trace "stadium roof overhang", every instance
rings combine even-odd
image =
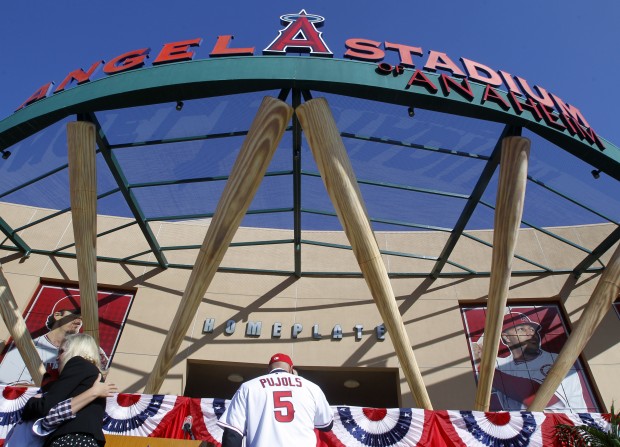
[[[429,260],[428,270],[403,273],[412,276],[442,276],[445,263],[451,264],[459,275],[489,275],[449,259],[452,251],[462,237],[491,246],[466,230],[479,205],[494,209],[484,197],[498,166],[500,141],[505,135],[519,135],[526,130],[615,179],[620,181],[620,149],[577,122],[563,124],[559,116],[552,113],[536,116],[524,101],[484,85],[434,73],[407,69],[400,71],[386,64],[324,58],[263,56],[218,58],[161,65],[119,73],[80,85],[32,103],[0,122],[0,149],[8,149],[69,117],[95,122],[98,130],[98,147],[116,185],[98,197],[120,194],[127,205],[126,214],[139,224],[149,249],[133,255],[101,260],[185,268],[192,266],[166,260],[165,252],[183,249],[196,250],[197,246],[161,247],[149,226],[152,222],[209,218],[213,213],[176,210],[162,216],[147,212],[135,191],[175,184],[225,181],[229,172],[222,171],[207,177],[179,175],[175,178],[158,179],[155,174],[148,181],[132,182],[126,172],[138,168],[124,166],[115,153],[123,149],[180,145],[194,141],[234,139],[247,133],[247,129],[223,129],[217,132],[204,132],[199,127],[173,132],[174,136],[118,138],[107,114],[125,109],[154,114],[152,106],[222,98],[227,96],[242,97],[260,92],[289,101],[294,107],[313,97],[326,95],[336,102],[340,98],[356,98],[367,103],[410,107],[410,114],[429,113],[428,124],[439,113],[502,125],[494,130],[496,142],[488,152],[451,147],[449,143],[437,145],[416,141],[416,135],[363,132],[373,126],[361,126],[359,130],[341,129],[343,138],[382,147],[426,151],[442,156],[477,161],[476,178],[459,191],[424,187],[411,178],[410,182],[391,183],[382,178],[365,180],[358,174],[359,183],[375,187],[458,200],[461,204],[459,213],[446,225],[440,225],[430,215],[424,223],[393,216],[370,215],[371,221],[381,228],[436,230],[448,234],[441,253],[428,254],[391,252],[383,254]],[[595,216],[600,221],[614,224],[612,231],[601,243],[593,247],[584,247],[525,219],[521,223],[580,251],[584,254],[571,270],[577,275],[592,268],[593,264],[620,239],[617,217],[596,209],[530,175],[529,181],[554,196]],[[307,242],[343,250],[351,247],[302,239],[301,213],[336,216],[331,210],[319,210],[302,204],[301,178],[316,176],[316,172],[305,168],[293,158],[287,169],[268,172],[267,176],[283,176],[293,182],[290,207],[269,207],[250,211],[255,214],[291,213],[293,237],[285,241],[253,241],[255,245],[290,242],[296,248]],[[74,256],[69,245],[52,251],[37,249],[36,242],[21,237],[20,232],[34,224],[13,228],[0,216],[0,230],[7,236],[1,247],[22,252]],[[9,200],[23,190],[65,169],[64,163],[32,175],[25,171],[17,172],[21,179],[0,191],[0,200]],[[300,264],[299,249],[290,250],[295,259],[292,271],[263,270],[270,273],[297,274],[358,274],[354,272],[307,272]],[[516,255],[532,267],[515,273],[551,273],[568,271]],[[295,118],[288,130],[292,135],[289,143],[294,154],[302,150],[301,128]],[[156,258],[156,263],[144,260],[147,252]],[[222,266],[224,270],[237,270],[236,266]],[[153,130],[148,136],[164,134]],[[70,211],[59,206],[60,213]]]
[[[276,89],[296,89],[336,94],[448,113],[504,123],[529,129],[620,181],[620,149],[610,142],[602,140],[599,148],[578,134],[572,136],[567,130],[555,129],[526,111],[518,115],[512,107],[507,111],[500,101],[484,100],[485,85],[469,83],[472,96],[461,94],[438,94],[430,90],[441,85],[439,73],[424,73],[429,82],[428,87],[415,89],[407,85],[410,77],[405,74],[384,73],[376,64],[348,60],[302,57],[267,57],[241,57],[200,60],[144,68],[111,76],[59,93],[20,111],[0,123],[0,148],[5,148],[69,115],[176,101],[180,99],[195,99]],[[426,81],[420,77],[420,86]]]

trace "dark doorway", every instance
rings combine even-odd
[[[400,408],[400,391],[398,370],[394,368],[349,368],[296,366],[298,373],[321,387],[331,405],[340,405],[385,408]],[[187,380],[184,396],[199,398],[203,397],[231,399],[241,382],[257,377],[266,373],[266,365],[256,364],[188,360],[187,367]]]

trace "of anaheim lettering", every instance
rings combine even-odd
[[[405,68],[414,70],[403,88],[415,90],[421,88],[432,94],[458,95],[469,101],[477,100],[482,104],[491,102],[505,111],[511,110],[520,115],[527,112],[537,121],[543,121],[550,128],[565,132],[603,151],[605,146],[579,109],[567,103],[556,95],[537,85],[532,85],[525,79],[466,58],[459,58],[460,65],[444,52],[430,50],[426,53],[421,47],[400,43],[386,41],[382,42],[363,38],[349,38],[344,43],[344,58],[377,63],[377,72],[382,75],[391,74],[397,76],[405,73]],[[299,13],[281,15],[280,20],[284,27],[267,47],[262,51],[262,55],[282,55],[303,52],[311,56],[334,57],[318,28],[324,25],[325,18],[315,14],[308,14],[303,8]],[[49,82],[40,87],[22,103],[18,110],[45,98],[59,93],[71,86],[80,85],[91,81],[96,74],[112,75],[143,67],[152,54],[150,48],[139,48],[119,55],[106,62],[102,60],[94,62],[86,71],[81,68],[70,71],[56,88],[54,82]],[[193,60],[203,41],[202,37],[164,44],[153,60],[152,66]],[[255,47],[235,47],[231,45],[234,35],[220,35],[215,40],[208,57],[255,56]],[[485,85],[483,97],[475,99],[469,81]],[[433,82],[426,74],[442,72],[438,82]],[[384,61],[387,55],[397,58],[398,62],[394,66]],[[498,90],[502,85],[507,89],[507,93]]]

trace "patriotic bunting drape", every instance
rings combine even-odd
[[[317,447],[336,447],[473,446],[516,447],[560,446],[554,439],[554,426],[560,423],[574,425],[586,424],[606,431],[610,429],[609,414],[588,413],[572,414],[553,413],[507,412],[489,413],[469,411],[431,411],[412,408],[368,408],[344,406],[334,406],[334,428],[329,433],[317,432]],[[119,394],[112,398],[108,398],[103,426],[105,434],[178,439],[187,439],[187,435],[183,430],[183,423],[190,415],[192,431],[195,438],[217,444],[221,441],[222,431],[216,423],[230,401],[222,399],[195,398],[167,395]],[[0,401],[0,434],[1,444],[12,426],[18,421],[26,401],[36,393],[36,388],[14,387],[0,387],[2,394]]]

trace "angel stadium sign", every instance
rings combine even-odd
[[[464,57],[455,57],[444,52],[424,49],[411,42],[394,42],[352,37],[338,44],[342,52],[334,58],[334,42],[329,43],[320,30],[326,18],[302,10],[297,13],[281,15],[281,29],[275,29],[271,42],[261,45],[262,51],[255,47],[235,46],[232,33],[204,39],[197,37],[166,43],[157,51],[147,47],[132,49],[107,60],[96,60],[85,68],[74,69],[55,82],[50,81],[39,87],[19,106],[14,114],[0,123],[0,148],[6,147],[69,114],[89,113],[105,109],[127,107],[271,89],[294,89],[332,93],[489,120],[526,128],[620,180],[620,149],[597,134],[579,109],[541,86],[534,85],[524,78]],[[308,57],[279,57],[306,52]]]

